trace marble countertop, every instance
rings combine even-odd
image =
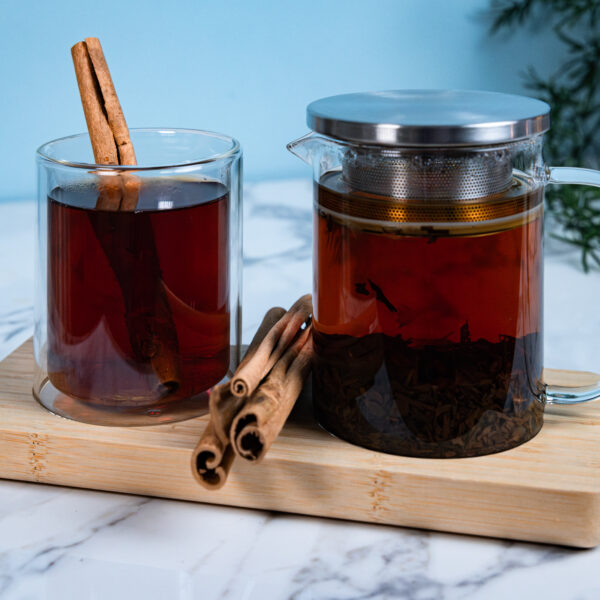
[[[0,480],[0,600],[143,599],[208,600],[214,598],[249,600],[289,598],[297,600],[402,598],[424,600],[531,598],[591,600],[600,599],[600,549],[580,550],[248,510]],[[309,181],[270,181],[245,187],[244,341],[251,337],[268,305],[288,305],[311,288],[311,185]],[[555,241],[546,245],[545,296],[545,366],[600,371],[600,312],[597,308],[600,291],[600,272],[582,273],[577,252]],[[34,218],[34,202],[0,201],[0,359],[32,334]]]

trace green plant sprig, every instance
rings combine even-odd
[[[524,75],[527,87],[536,92],[536,96],[549,103],[552,109],[552,127],[547,136],[544,152],[547,162],[558,165],[596,168],[600,167],[600,0],[491,0],[492,32],[496,32],[537,19],[550,17],[555,34],[566,47],[567,57],[550,77],[544,78],[531,66]],[[581,248],[582,267],[587,273],[592,261],[600,265],[600,189],[578,186],[562,186],[547,189],[548,209],[565,234],[551,234],[556,238]]]

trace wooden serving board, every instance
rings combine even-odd
[[[570,407],[548,407],[543,431],[531,441],[515,449],[495,455],[464,459],[418,459],[392,456],[358,448],[333,437],[320,429],[302,409],[295,412],[262,464],[255,465],[236,459],[228,482],[220,491],[207,491],[197,484],[190,471],[190,455],[206,424],[206,416],[175,424],[137,428],[112,428],[82,424],[53,415],[38,405],[32,396],[33,359],[31,342],[26,343],[0,364],[0,477],[4,478],[320,516],[515,539],[588,547],[600,544],[600,402]],[[574,378],[580,385],[591,385],[598,375],[548,372],[555,382]]]

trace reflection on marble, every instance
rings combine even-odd
[[[537,598],[590,600],[600,598],[600,550],[585,551],[314,518],[6,481],[0,481],[0,600],[143,599],[209,600],[213,598],[253,600],[288,598],[299,600],[404,598],[418,600]],[[248,341],[268,305],[288,305],[311,287],[311,185],[309,181],[276,181],[247,186],[245,198],[244,341]],[[598,271],[586,276],[579,271],[577,253],[553,245],[546,261],[546,365],[581,369],[600,370],[600,312],[595,308],[600,289]],[[32,318],[33,203],[0,203],[0,356],[5,356],[31,334]]]

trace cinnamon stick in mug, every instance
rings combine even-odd
[[[127,125],[112,79],[100,42],[97,37],[89,37],[84,40],[86,47],[102,99],[107,121],[116,146],[119,158],[118,162],[122,165],[136,165],[137,161]]]
[[[119,165],[118,153],[114,138],[104,110],[92,63],[85,42],[79,42],[71,48],[71,52],[82,104],[96,164]],[[119,210],[122,195],[120,179],[113,174],[101,174],[100,192],[96,208],[104,210]]]
[[[136,165],[137,161],[125,119],[99,40],[95,38],[86,38],[84,42],[79,42],[72,47],[71,52],[82,103],[96,164],[117,165]],[[96,208],[103,210],[134,210],[138,201],[140,181],[134,174],[122,174],[100,173],[102,181],[99,198]]]
[[[85,42],[98,84],[102,98],[107,120],[115,142],[120,165],[136,165],[137,161],[133,145],[129,135],[129,131],[100,42],[96,37],[87,37]],[[140,180],[134,173],[121,173],[121,200],[120,211],[133,211],[137,206],[141,184]]]
[[[113,135],[104,109],[90,56],[85,42],[78,42],[71,48],[71,52],[85,117],[95,160],[97,164],[119,164],[118,153]]]
[[[139,361],[150,363],[158,381],[155,389],[157,396],[162,397],[176,391],[180,383],[177,334],[166,292],[162,280],[157,250],[153,238],[152,225],[147,215],[140,214],[138,231],[146,230],[148,234],[138,235],[136,239],[128,239],[113,233],[111,228],[99,227],[96,219],[91,220],[97,239],[105,254],[122,291],[125,305],[125,319],[131,345]],[[96,164],[109,165],[136,165],[136,157],[122,109],[99,40],[95,38],[87,38],[71,47],[71,52],[82,103]],[[138,202],[141,181],[133,173],[99,172],[100,183],[96,210],[134,212]],[[123,264],[119,250],[124,245],[131,248],[131,263]]]
[[[312,313],[312,296],[308,293],[295,302],[289,310],[271,330],[257,349],[252,361],[241,364],[231,381],[231,390],[234,396],[241,398],[252,394],[262,380],[284,353],[304,323],[308,320]]]
[[[279,359],[264,381],[258,387],[235,418],[231,427],[231,443],[236,454],[245,459],[258,462],[262,460],[281,430],[302,390],[306,378],[310,370],[313,352],[312,339],[312,324],[300,332],[292,344]]]

